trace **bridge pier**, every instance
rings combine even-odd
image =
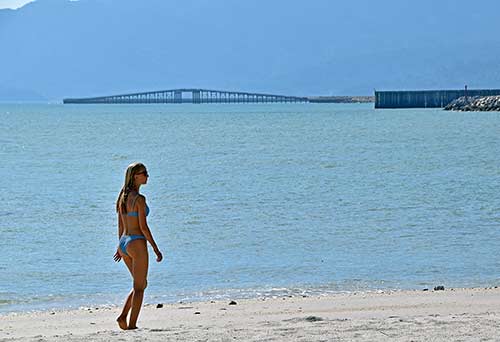
[[[190,93],[192,93],[192,103],[198,104],[201,103],[201,91],[199,90],[194,90]]]

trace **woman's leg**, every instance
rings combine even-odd
[[[130,319],[129,320],[128,329],[137,329],[136,323],[142,306],[144,291],[147,286],[148,261],[148,252],[145,240],[136,240],[127,245],[127,253],[132,257],[132,272],[134,280],[132,295]]]
[[[120,315],[117,319],[117,321],[121,329],[125,330],[128,328],[127,317],[131,307],[133,292],[133,290],[131,290],[124,304],[122,311]],[[132,259],[128,256],[121,254],[123,260],[131,274],[132,278],[133,277],[132,268]]]

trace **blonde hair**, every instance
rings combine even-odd
[[[144,164],[137,162],[129,165],[126,170],[125,175],[125,179],[124,184],[119,194],[116,204],[116,211],[121,212],[125,214],[127,213],[127,200],[129,195],[131,191],[137,191],[137,187],[135,183],[135,179],[134,176],[139,173],[147,170]]]

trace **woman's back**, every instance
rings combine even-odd
[[[137,192],[133,192],[128,196],[127,201],[127,213],[120,212],[121,218],[124,225],[124,235],[143,235],[141,230],[139,220],[140,220],[139,213],[140,209],[139,206],[142,206],[143,203],[146,217],[149,213],[149,207],[145,203],[144,197]],[[142,197],[142,201],[138,199]]]

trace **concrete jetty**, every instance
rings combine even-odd
[[[472,97],[477,96],[493,96],[500,95],[500,89],[469,89],[465,88],[460,90],[429,90],[407,91],[375,91],[375,108],[443,108],[454,100],[455,100],[463,96],[468,96]]]

